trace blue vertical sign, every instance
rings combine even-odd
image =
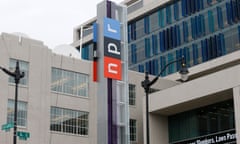
[[[117,40],[121,40],[120,31],[120,22],[116,20],[108,18],[104,18],[104,36],[110,38],[116,39]]]

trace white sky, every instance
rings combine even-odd
[[[31,38],[39,40],[44,42],[49,48],[53,48],[58,45],[63,44],[70,44],[73,40],[73,28],[88,20],[96,15],[96,8],[97,4],[104,0],[0,0],[0,33],[4,32],[9,33],[20,32],[26,34]],[[111,0],[114,2],[118,3],[124,0]]]

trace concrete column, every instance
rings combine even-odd
[[[235,125],[236,133],[237,143],[240,143],[240,125],[239,121],[240,117],[240,86],[236,87],[234,87],[233,90],[233,95],[234,107],[235,121]]]
[[[154,114],[150,113],[149,115],[149,119],[150,135],[150,143],[153,144],[168,144],[168,120],[167,116],[163,116],[158,114]]]
[[[167,116],[163,116],[159,114],[151,113],[150,111],[149,116],[149,130],[150,144],[168,144],[168,125],[168,118]],[[146,110],[146,101],[144,96],[143,105],[143,130],[144,144],[146,144]]]

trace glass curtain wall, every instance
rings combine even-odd
[[[168,63],[181,57],[183,54],[187,61],[187,65],[190,67],[238,50],[239,50],[240,30],[239,26],[240,18],[240,1],[238,0],[177,0],[167,4],[139,19],[129,22],[128,27],[129,57],[129,69],[141,72],[147,71],[151,74],[155,75],[158,74],[159,70]],[[179,64],[174,64],[162,75],[164,76],[175,72],[179,70]]]
[[[222,102],[218,103],[204,107],[185,112],[174,115],[168,117],[169,141],[171,143],[173,143],[177,141],[181,141],[211,134],[223,131],[235,129],[234,116],[233,100],[229,100]]]

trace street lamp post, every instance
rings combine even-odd
[[[154,84],[166,69],[168,66],[174,63],[181,62],[181,65],[179,73],[181,74],[181,77],[182,81],[186,81],[188,78],[187,74],[189,73],[186,65],[184,57],[180,58],[182,59],[178,59],[169,63],[163,67],[158,75],[151,81],[149,79],[148,72],[145,73],[145,80],[141,82],[141,84],[145,91],[146,95],[146,141],[147,143],[145,144],[150,144],[149,135],[149,113],[148,115],[149,107],[148,96],[150,91],[150,87]]]
[[[0,69],[10,76],[13,77],[14,77],[15,83],[15,102],[14,106],[15,104],[14,109],[14,129],[13,140],[13,144],[16,144],[17,142],[17,110],[18,94],[18,86],[20,79],[24,77],[25,73],[24,75],[24,72],[20,73],[19,63],[17,60],[16,65],[16,67],[14,72],[10,72],[10,71],[4,68],[0,67]]]

